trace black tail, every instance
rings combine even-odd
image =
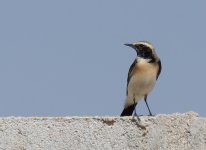
[[[121,114],[120,116],[132,116],[134,110],[136,106],[136,104],[132,104],[134,105],[131,105],[125,108],[124,109]]]

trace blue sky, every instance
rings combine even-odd
[[[206,40],[206,20],[205,16],[206,12],[206,1],[201,0],[197,1],[165,1],[161,0],[153,1],[121,1],[117,0],[111,1],[107,0],[103,1],[90,0],[86,1],[75,0],[71,1],[38,0],[34,1],[11,0],[11,1],[0,1],[0,89],[0,116],[84,116],[109,115],[116,116],[121,114],[126,94],[126,82],[128,70],[136,55],[134,51],[122,44],[143,40],[147,40],[154,44],[162,61],[163,70],[154,89],[147,99],[153,114],[168,114],[178,112],[196,111],[202,116],[206,116],[205,105],[206,107],[205,92],[206,78],[205,60],[206,50],[205,46]],[[142,100],[137,107],[138,114],[147,115],[148,111]]]

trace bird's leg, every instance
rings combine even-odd
[[[135,103],[135,99],[133,100],[134,102],[134,116],[138,116],[136,112],[136,105],[138,104]]]
[[[152,114],[150,110],[149,106],[147,102],[147,95],[145,95],[144,100],[148,109],[149,113],[149,116],[152,116]]]
[[[136,108],[137,102],[136,103],[134,98],[134,114],[132,120],[132,121],[136,123],[137,126],[145,130],[146,130],[147,125],[142,124],[142,123],[139,117],[136,112]],[[135,119],[136,116],[137,119]]]
[[[133,101],[134,101],[134,111],[133,120],[135,116],[136,118],[137,116],[138,121],[140,121],[140,119],[136,112],[136,107],[137,103],[135,102],[135,98]]]

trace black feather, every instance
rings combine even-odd
[[[134,68],[136,63],[137,63],[137,60],[135,59],[131,66],[130,66],[127,79],[127,93],[126,93],[128,96],[128,85],[131,78],[132,72]]]
[[[132,115],[135,108],[137,104],[137,103],[134,104],[129,106],[125,108],[124,109],[121,114],[120,116],[131,116]]]
[[[159,68],[156,79],[158,79],[158,78],[160,74],[162,69],[161,63],[160,59],[158,62]]]

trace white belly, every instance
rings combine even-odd
[[[128,93],[125,105],[129,105],[134,104],[134,99],[136,103],[137,102],[150,92],[152,92],[151,91],[155,85],[156,81],[156,77],[157,73],[156,68],[149,64],[145,64],[139,67],[143,67],[144,68],[140,71],[139,71],[132,76],[128,85]]]
[[[130,82],[128,86],[128,95],[133,95],[137,100],[140,97],[142,97],[149,93],[153,88],[155,84],[156,80],[155,75],[147,74],[146,74],[143,76],[136,75],[134,76],[130,79]]]

